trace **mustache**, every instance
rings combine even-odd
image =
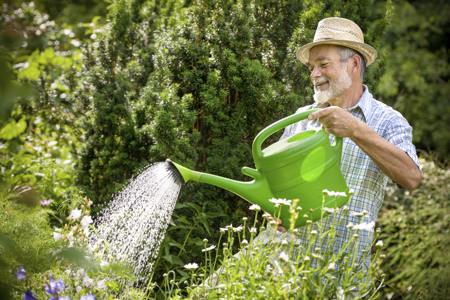
[[[315,79],[312,81],[314,86],[316,87],[328,81],[329,81],[329,79],[325,77],[318,77],[320,78]]]

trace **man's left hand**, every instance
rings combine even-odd
[[[361,125],[361,121],[356,118],[350,113],[343,109],[337,106],[329,106],[331,107],[324,108],[309,115],[308,119],[313,120],[318,120],[323,126],[326,131],[336,136],[343,137],[352,137]]]

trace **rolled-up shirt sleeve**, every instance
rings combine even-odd
[[[398,115],[389,120],[383,135],[384,138],[399,148],[406,152],[408,156],[412,159],[419,169],[421,169],[415,146],[412,142],[412,128],[404,117]]]

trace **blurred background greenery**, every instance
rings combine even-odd
[[[368,70],[366,83],[376,98],[396,108],[408,119],[414,129],[414,141],[426,164],[434,163],[426,172],[426,183],[417,192],[409,194],[397,189],[388,194],[380,219],[388,242],[386,272],[389,278],[385,294],[392,298],[422,297],[432,299],[425,291],[433,291],[433,298],[449,294],[444,284],[450,280],[448,255],[445,250],[449,243],[448,226],[448,163],[450,143],[449,66],[450,5],[445,1],[288,1],[244,1],[118,0],[105,1],[83,0],[3,1],[0,22],[0,177],[2,209],[0,251],[12,250],[10,242],[24,251],[9,251],[16,256],[1,255],[0,278],[6,294],[12,289],[10,267],[25,263],[28,249],[55,248],[50,236],[36,240],[17,236],[17,230],[7,224],[24,222],[37,213],[38,232],[51,232],[52,226],[64,226],[69,212],[87,197],[92,200],[94,214],[109,202],[112,194],[120,190],[131,176],[148,164],[169,157],[194,168],[241,180],[240,167],[252,164],[250,145],[255,135],[267,124],[294,112],[296,108],[311,102],[312,92],[306,68],[295,60],[294,52],[298,46],[311,40],[318,21],[326,16],[342,16],[355,20],[366,34],[366,41],[378,49],[379,58]],[[209,186],[185,186],[161,250],[153,280],[159,282],[163,273],[173,268],[183,277],[182,265],[201,258],[202,238],[217,239],[219,227],[235,222],[247,214],[246,203],[229,194]],[[34,272],[41,272],[50,261],[39,261],[38,256],[28,263]],[[43,199],[52,201],[44,216],[34,208]],[[21,210],[24,204],[29,208],[28,215]]]

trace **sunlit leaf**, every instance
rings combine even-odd
[[[15,138],[25,131],[27,124],[24,117],[17,122],[13,120],[3,127],[0,131],[0,138],[8,140]]]

